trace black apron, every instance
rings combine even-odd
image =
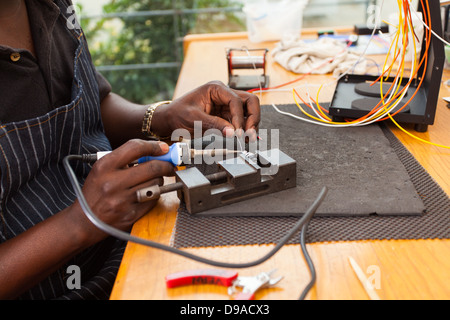
[[[68,32],[78,44],[74,56],[74,77],[72,89],[72,100],[69,104],[59,107],[40,117],[19,122],[8,123],[0,127],[0,182],[1,186],[0,203],[0,242],[7,241],[73,204],[76,197],[64,169],[62,161],[68,154],[80,154],[111,150],[110,144],[104,133],[101,117],[98,84],[86,42],[81,30],[74,28],[68,28]],[[124,242],[109,238],[77,256],[71,262],[19,298],[26,299],[108,299],[124,249]],[[71,274],[67,274],[68,265],[75,265],[81,268],[82,289],[68,290],[66,280]],[[82,184],[91,168],[88,164],[73,164],[79,180]],[[64,1],[55,1],[64,16],[69,4]]]

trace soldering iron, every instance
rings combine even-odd
[[[213,266],[224,268],[247,268],[259,265],[271,258],[276,253],[301,229],[301,237],[300,242],[303,254],[308,263],[312,277],[311,281],[303,291],[299,299],[304,299],[307,293],[315,282],[315,271],[310,258],[306,250],[305,239],[306,232],[309,222],[322,202],[328,190],[325,186],[305,213],[285,235],[278,241],[277,245],[263,256],[253,261],[234,263],[218,261],[199,256],[159,243],[135,236],[107,224],[98,218],[91,209],[84,196],[80,185],[76,175],[70,164],[71,161],[94,162],[110,152],[101,152],[97,154],[69,155],[63,159],[63,164],[78,200],[85,215],[95,226],[104,232],[116,238],[123,240],[166,251],[195,261]],[[238,152],[233,150],[219,149],[193,150],[185,143],[175,143],[169,148],[169,152],[166,155],[153,157],[143,157],[137,160],[137,163],[142,163],[146,161],[157,160],[167,161],[175,165],[183,164],[183,158],[188,157],[193,157],[200,154],[203,155],[208,154],[212,156],[221,154],[224,155]]]
[[[135,161],[131,163],[132,165],[145,163],[146,162],[156,160],[169,162],[175,166],[179,166],[183,164],[190,164],[192,159],[198,156],[220,157],[224,157],[230,154],[235,154],[239,152],[235,150],[221,149],[205,149],[199,150],[191,148],[188,143],[178,142],[173,144],[169,147],[169,151],[165,154],[160,156],[146,156],[142,157]],[[107,151],[105,152],[99,152],[93,157],[95,162],[112,151]]]

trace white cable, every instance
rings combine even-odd
[[[304,84],[300,85],[298,85],[294,87],[288,88],[280,88],[263,90],[263,92],[292,92],[293,89],[301,89],[307,86]],[[310,87],[319,87],[322,85],[318,84],[311,84],[311,83],[307,85]],[[259,91],[253,91],[254,93]]]
[[[373,123],[379,120],[384,117],[398,106],[406,94],[409,88],[408,84],[404,89],[401,95],[393,105],[385,110],[385,108],[381,108],[368,118],[356,123],[349,123],[337,124],[325,123],[318,121],[304,118],[285,112],[280,111],[273,103],[272,105],[276,111],[282,114],[290,116],[307,122],[329,127],[344,127],[359,126],[368,125]],[[396,77],[393,84],[393,88],[387,101],[390,101],[397,90],[397,86],[399,85],[399,77]],[[409,80],[409,83],[411,83],[414,72],[415,64],[413,64]],[[400,52],[402,55],[406,54],[406,49],[403,45]],[[417,61],[414,57],[414,52],[411,52],[412,58],[414,58],[413,61]],[[400,35],[403,39],[403,29],[399,29],[402,31]],[[383,111],[385,111],[384,113],[378,116],[378,114]],[[313,109],[317,115],[314,108]],[[412,40],[415,41],[415,39]]]
[[[324,122],[305,118],[279,110],[274,103],[272,105],[277,112],[306,122],[320,125],[328,127],[351,127],[368,125],[380,120],[397,107],[405,96],[408,90],[410,85],[407,85],[404,89],[400,97],[395,100],[398,101],[388,108],[381,108],[367,118],[359,122],[338,124],[334,123],[326,123],[326,120],[313,108],[314,113]],[[377,25],[375,25],[370,38],[365,48],[354,65],[350,67],[336,79],[325,84],[322,86],[328,86],[337,82],[358,64],[365,55],[377,29]],[[399,85],[399,77],[396,77],[390,95],[386,100],[389,102],[391,100]],[[292,91],[292,89],[269,89],[264,92],[277,92]],[[311,105],[312,103],[308,88],[308,83],[305,84],[307,92],[307,96]],[[414,72],[415,65],[413,65],[410,76],[409,81],[411,83]],[[406,49],[403,45],[400,51],[402,57]],[[402,30],[400,35],[403,39],[403,30]],[[385,1],[383,0],[381,6],[382,7]],[[411,52],[413,58],[415,53]],[[260,93],[263,91],[260,87]]]
[[[414,14],[425,27],[427,29],[437,38],[445,44],[450,46],[450,43],[448,42],[437,34],[436,33],[436,32],[429,28],[429,27],[425,22],[423,18],[422,20],[415,9],[410,7],[412,12],[414,13]]]
[[[338,81],[347,74],[349,73],[349,71],[356,67],[356,65],[360,63],[363,56],[364,57],[365,56],[368,49],[378,28],[378,22],[376,22],[373,29],[370,37],[368,42],[367,43],[365,48],[359,57],[359,58],[356,62],[352,67],[350,67],[336,79],[336,83]],[[379,12],[381,12],[384,4],[384,0],[382,0],[381,5],[380,3],[380,8]]]
[[[257,70],[257,68],[255,63],[253,59],[252,59],[250,54],[248,48],[244,46],[245,47],[241,47],[246,51],[247,56],[249,57],[255,71]],[[258,84],[259,86],[260,98],[260,102],[262,99],[262,87],[261,85],[260,76],[256,75]]]
[[[327,86],[334,84],[356,67],[356,65],[360,63],[363,58],[367,59],[365,56],[368,49],[378,28],[378,24],[376,24],[373,29],[370,37],[366,45],[366,46],[362,52],[359,56],[357,61],[345,71],[334,80],[327,83],[323,84],[324,87]],[[270,89],[264,90],[260,87],[259,93],[262,94],[262,92],[281,92],[286,91],[290,92],[297,87],[294,87],[290,89]],[[382,2],[380,6],[380,13],[382,9],[384,4],[384,0],[382,0]],[[255,89],[254,93],[258,92]]]
[[[310,95],[307,81],[306,84],[305,82],[306,86],[307,96],[309,100],[309,104],[312,106],[313,105]],[[326,119],[320,114],[319,113],[316,109],[317,108],[312,108],[317,117],[321,118],[322,120],[327,121],[327,119]]]

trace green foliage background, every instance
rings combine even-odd
[[[93,60],[96,66],[102,66],[175,62],[182,63],[182,37],[189,33],[227,32],[245,30],[245,23],[238,13],[222,13],[218,14],[188,14],[175,17],[171,15],[161,16],[114,19],[103,18],[94,20],[82,19],[82,26],[88,39]],[[102,72],[112,85],[113,91],[134,102],[143,104],[161,100],[171,99],[173,94],[179,72],[179,67],[136,70],[112,71]],[[141,1],[129,0],[112,0],[102,8],[105,14],[109,13],[194,8],[216,8],[236,6],[235,0],[190,0],[186,1],[170,0],[145,0]]]

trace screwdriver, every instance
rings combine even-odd
[[[137,160],[137,164],[141,164],[149,161],[156,160],[165,161],[171,163],[175,166],[179,166],[183,163],[182,152],[182,147],[180,143],[175,143],[169,147],[169,151],[165,155],[159,156],[145,156]]]
[[[130,164],[141,164],[149,161],[156,160],[165,161],[177,166],[188,163],[188,160],[198,156],[211,156],[209,157],[221,156],[223,157],[230,154],[235,154],[240,152],[240,151],[224,149],[208,149],[200,150],[192,149],[185,143],[178,142],[171,145],[167,154],[160,156],[144,156],[133,162]],[[107,152],[101,152],[97,153],[97,160],[111,152],[109,151]]]
[[[175,166],[188,163],[188,160],[194,158],[198,156],[211,156],[209,157],[221,156],[223,157],[230,154],[234,154],[239,152],[239,151],[224,149],[207,149],[201,150],[191,149],[186,143],[182,143],[178,142],[170,146],[167,154],[160,156],[146,156],[138,159],[137,163],[140,164],[150,161],[155,160],[166,161],[173,164]]]

